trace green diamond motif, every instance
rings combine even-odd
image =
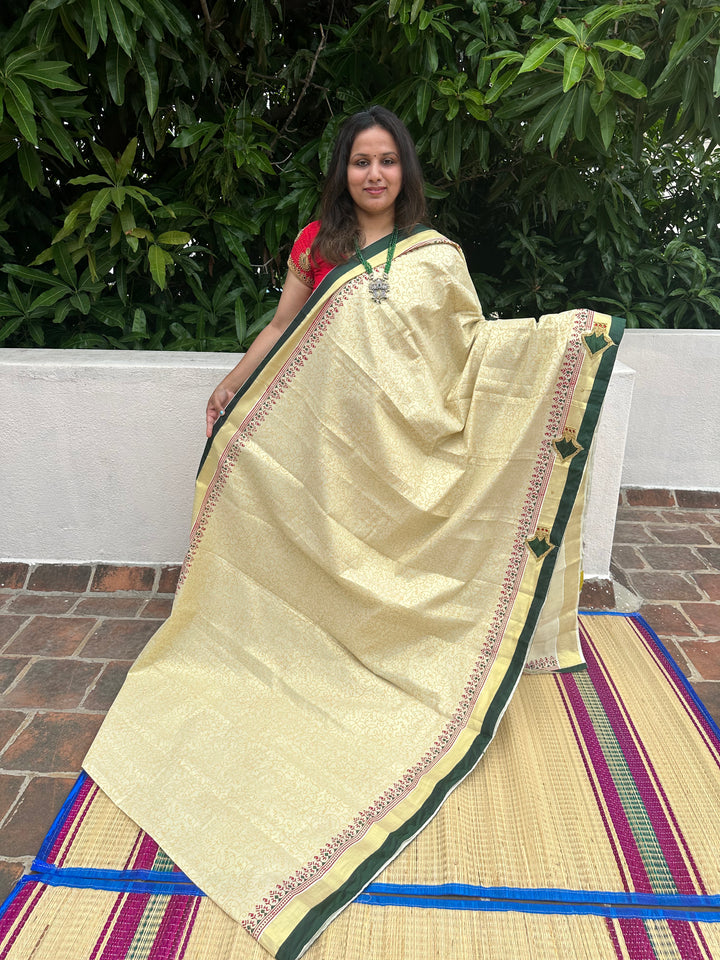
[[[597,333],[594,331],[583,336],[583,340],[590,354],[594,356],[602,352],[610,346],[614,345],[612,339],[605,333]]]
[[[541,559],[555,548],[553,544],[548,539],[547,534],[544,534],[542,538],[536,536],[526,541],[529,548],[537,559]]]
[[[552,442],[561,460],[564,461],[570,459],[583,449],[573,438],[563,437]]]

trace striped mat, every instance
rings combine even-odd
[[[523,677],[496,738],[483,761],[458,788],[432,823],[309,948],[307,960],[469,960],[568,960],[720,960],[720,732],[648,626],[638,615],[584,614],[580,625],[588,669],[562,674]],[[23,878],[0,910],[0,960],[263,960],[269,955],[192,884],[150,837],[140,831],[84,774],[78,781],[45,840],[29,876]]]

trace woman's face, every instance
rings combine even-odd
[[[347,188],[358,211],[370,217],[384,217],[392,219],[396,200],[402,187],[402,169],[399,152],[393,136],[383,127],[373,126],[359,133],[353,142],[347,168]]]

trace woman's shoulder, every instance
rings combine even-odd
[[[321,223],[318,219],[309,223],[298,233],[293,246],[298,245],[305,245],[310,246],[319,232]]]

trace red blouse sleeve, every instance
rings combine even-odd
[[[320,221],[313,221],[300,232],[293,245],[288,262],[289,269],[305,284],[311,288],[315,286],[317,266],[312,258],[311,251],[312,244],[320,228]]]

